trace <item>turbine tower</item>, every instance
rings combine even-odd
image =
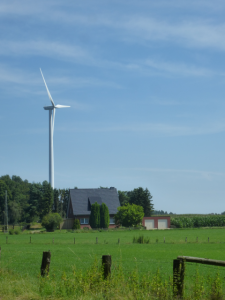
[[[55,109],[69,107],[71,106],[57,105],[56,106],[53,100],[49,91],[42,72],[40,68],[40,70],[41,74],[47,91],[49,98],[52,104],[51,106],[45,106],[44,109],[49,111],[49,182],[52,188],[54,189],[54,160],[53,141],[54,126],[55,114]]]

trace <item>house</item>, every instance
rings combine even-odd
[[[114,217],[117,212],[117,209],[120,205],[117,189],[113,187],[109,188],[85,189],[70,189],[69,193],[69,200],[67,212],[67,218],[71,220],[72,219],[79,219],[81,228],[86,227],[91,228],[89,224],[89,219],[91,211],[91,205],[96,202],[100,205],[105,202],[109,210],[110,220],[109,228],[112,228],[116,226],[114,221]]]

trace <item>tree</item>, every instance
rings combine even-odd
[[[21,218],[24,219],[26,218],[27,208],[28,207],[29,193],[30,185],[27,180],[25,180],[23,181],[19,176],[13,175],[11,179],[9,175],[5,175],[0,177],[0,180],[4,181],[5,183],[8,187],[11,193],[12,197],[11,197],[13,201],[14,201],[20,206],[21,210]]]
[[[36,218],[36,220],[39,219],[42,209],[41,205],[43,196],[43,191],[41,183],[31,183],[30,186],[29,196],[28,205],[26,210],[25,221],[29,223],[34,221]]]
[[[130,201],[129,199],[130,204],[134,204],[142,206],[144,210],[144,215],[145,217],[149,217],[153,214],[154,208],[152,202],[152,197],[148,189],[146,187],[145,191],[142,187],[139,187],[130,192],[128,192],[128,197],[129,195]]]
[[[103,228],[108,228],[109,226],[110,219],[109,215],[109,211],[108,208],[105,203],[102,203],[100,207],[100,227]]]
[[[10,190],[6,183],[2,180],[0,180],[0,222],[3,223],[4,221],[4,216],[3,211],[5,211],[5,191],[7,191],[7,197],[8,201],[12,199],[12,195]]]
[[[14,225],[20,220],[21,216],[21,209],[20,205],[16,202],[14,201],[10,201],[9,204],[9,224],[10,222],[13,226],[13,230],[14,229]]]
[[[119,199],[121,207],[122,206],[123,206],[127,203],[129,203],[130,198],[128,196],[126,191],[122,191],[118,190]]]
[[[41,219],[46,215],[50,213],[52,209],[53,201],[53,190],[50,184],[46,181],[45,180],[42,184],[42,196],[40,204],[40,215]]]
[[[59,208],[58,212],[60,213],[62,217],[66,217],[67,210],[69,199],[69,189],[59,189]]]
[[[91,205],[91,209],[90,220],[89,220],[91,228],[99,228],[100,226],[100,206],[96,201],[95,203]]]
[[[50,213],[46,215],[45,215],[42,220],[42,226],[46,228],[46,230],[51,231],[53,231],[59,226],[62,221],[62,220],[61,216],[57,213]]]
[[[138,205],[132,204],[127,204],[124,206],[120,206],[122,207],[117,208],[118,211],[115,216],[115,221],[123,226],[128,227],[132,226],[136,226],[141,223],[144,216],[144,212],[143,207]]]
[[[59,199],[59,190],[55,189],[54,189],[54,199],[53,206],[54,206],[53,210],[54,212],[59,213],[59,206],[60,208]]]

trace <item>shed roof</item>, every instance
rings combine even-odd
[[[70,189],[70,199],[72,206],[73,211],[73,215],[90,215],[90,203],[91,205],[96,202],[99,204],[104,203],[107,205],[107,206],[109,210],[109,214],[115,214],[117,213],[117,209],[120,205],[119,199],[116,188],[99,188],[95,189]]]

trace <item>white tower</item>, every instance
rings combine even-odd
[[[56,106],[53,100],[49,91],[42,72],[40,68],[40,70],[41,74],[44,81],[47,92],[50,100],[52,104],[52,106],[45,106],[44,109],[49,111],[49,183],[50,183],[52,188],[54,189],[54,160],[53,141],[54,126],[55,114],[55,109],[69,107],[71,106],[57,105]]]

